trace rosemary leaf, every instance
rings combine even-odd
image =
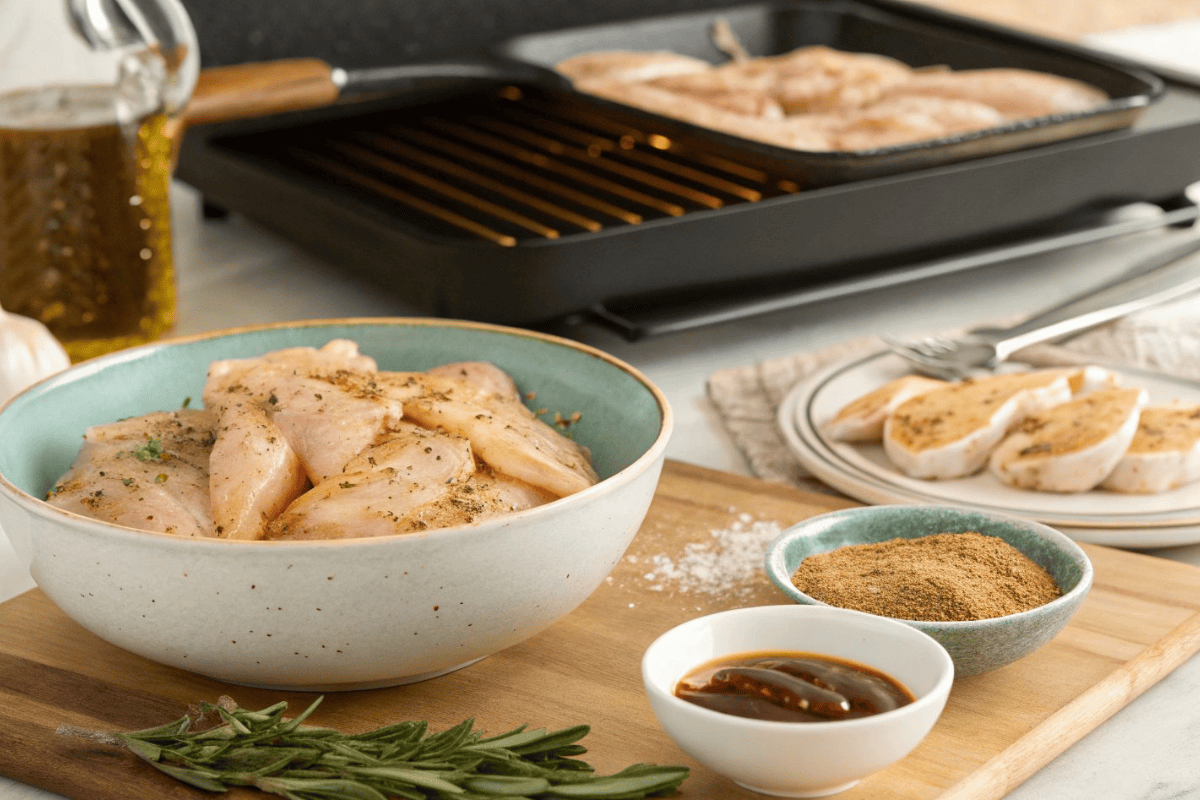
[[[402,722],[359,734],[344,734],[332,729],[303,726],[321,701],[320,696],[296,718],[285,718],[286,701],[255,712],[242,709],[226,697],[217,704],[201,703],[197,720],[188,717],[159,727],[115,735],[113,740],[166,774],[201,789],[222,793],[233,786],[248,786],[291,800],[466,800],[537,798],[541,800],[633,800],[676,791],[688,774],[688,767],[636,764],[610,776],[595,776],[590,765],[573,757],[587,751],[579,742],[591,730],[586,724],[555,731],[522,727],[484,739],[470,719],[433,735],[424,721]],[[213,715],[221,722],[212,727],[193,730],[192,725]]]

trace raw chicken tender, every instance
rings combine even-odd
[[[215,415],[208,411],[184,409],[172,412],[154,412],[143,416],[88,428],[75,462],[48,494],[47,502],[55,507],[121,526],[189,537],[212,537],[213,519],[209,495],[209,453],[215,437]]]
[[[840,409],[826,425],[826,434],[836,440],[854,442],[879,441],[882,436],[885,420],[895,408],[910,398],[927,391],[947,385],[945,381],[911,374],[890,381],[877,389],[859,397]]]
[[[311,486],[302,461],[272,418],[265,404],[242,403],[220,415],[217,436],[210,455],[209,474],[210,493],[216,535],[223,538],[253,541],[264,537],[268,523]]]
[[[996,68],[956,71],[943,70],[914,73],[911,80],[888,91],[887,97],[907,96],[948,97],[972,100],[992,107],[1011,120],[1034,118],[1054,114],[1087,110],[1104,102],[1108,96],[1098,89],[1078,81],[1051,74],[1012,68]]]
[[[909,476],[928,479],[950,479],[974,474],[984,466],[992,450],[1011,429],[1030,414],[1070,400],[1069,372],[1062,370],[1041,370],[1027,373],[1002,374],[958,382],[920,394],[901,403],[886,420],[883,438],[885,452],[897,468]]]
[[[1200,480],[1200,405],[1147,407],[1142,411],[1137,432],[1126,452],[1101,484],[1102,488],[1117,492],[1147,494],[1167,491]]]
[[[218,361],[211,365],[203,395],[205,406],[218,410],[223,422],[227,416],[243,413],[253,404],[265,410],[300,459],[312,484],[339,472],[346,463],[403,417],[403,401],[384,392],[375,381],[375,361],[358,353],[356,343],[336,339],[321,348],[299,347],[280,350],[255,358]],[[249,463],[220,467],[227,472],[256,470],[254,453],[244,453]]]
[[[1123,456],[1135,436],[1141,411],[1149,397],[1143,388],[1099,390],[1028,417],[1019,428],[999,445],[990,457],[989,468],[992,474],[1005,484],[1032,490],[1063,493],[1088,491],[1101,483]]]
[[[453,485],[466,481],[476,471],[470,443],[462,437],[402,422],[397,432],[385,441],[369,447],[349,462],[341,472],[322,481],[295,501],[270,525],[268,539],[333,539],[381,536],[423,530],[426,526],[412,516],[417,509],[445,498]]]
[[[996,127],[1006,121],[1002,114],[990,106],[976,101],[954,98],[903,96],[883,101],[845,115],[831,133],[836,149],[848,151],[868,150],[939,138]]]
[[[708,70],[712,64],[701,59],[666,51],[646,52],[617,50],[589,52],[570,57],[556,64],[555,70],[572,81],[597,80],[609,80],[619,82],[641,82],[674,75],[688,74]]]
[[[449,432],[469,439],[477,457],[500,473],[560,497],[585,489],[598,481],[587,450],[537,418],[518,398],[490,391],[487,387],[453,375],[411,373],[405,380],[421,385],[424,391],[404,403],[406,417],[426,427]]]

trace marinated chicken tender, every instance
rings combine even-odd
[[[566,59],[558,63],[555,68],[562,75],[573,81],[600,80],[612,80],[624,82],[648,81],[664,77],[699,72],[711,68],[708,61],[668,51],[649,52],[617,50],[583,53]]]
[[[1051,74],[1014,68],[916,72],[910,80],[888,89],[886,97],[917,96],[968,99],[990,106],[1010,120],[1026,119],[1055,114],[1087,110],[1107,100],[1104,92],[1082,82]]]
[[[999,444],[989,459],[989,468],[992,474],[1005,484],[1038,491],[1066,493],[1088,491],[1102,482],[1126,452],[1137,430],[1140,414],[1148,399],[1147,393],[1140,388],[1099,390],[1030,416],[1023,421],[1018,429]]]
[[[1140,416],[1138,428],[1128,449],[1100,486],[1111,491],[1142,494],[1165,492],[1200,480],[1200,405],[1170,405],[1144,408]]]
[[[46,501],[55,507],[121,526],[188,537],[210,537],[214,535],[213,515],[209,495],[209,452],[215,438],[216,416],[211,411],[186,409],[170,412],[154,412],[143,416],[88,428],[75,462],[50,491]]]
[[[396,377],[402,383],[419,386],[423,389],[404,403],[406,417],[427,427],[456,434],[470,440],[476,456],[498,472],[559,497],[575,493],[597,483],[598,477],[590,463],[590,453],[583,447],[540,420],[516,396],[493,391],[491,387],[452,374],[415,373]]]
[[[341,471],[343,466],[403,416],[402,400],[382,391],[375,381],[376,367],[374,360],[359,354],[356,343],[335,339],[321,348],[299,347],[279,350],[257,358],[217,361],[210,367],[203,395],[205,406],[216,409],[223,420],[255,406],[266,411],[303,464],[313,485]],[[256,468],[254,463],[228,465],[214,464],[214,473],[225,469],[242,472]]]
[[[348,462],[342,471],[322,481],[291,504],[270,526],[268,539],[330,539],[368,537],[410,532],[427,527],[413,518],[415,510],[446,497],[453,485],[466,481],[476,470],[470,443],[465,438],[402,422],[383,442],[369,446]]]
[[[598,482],[587,449],[540,420],[526,407],[514,379],[491,362],[448,363],[425,372],[383,372],[351,342],[337,339],[322,348],[292,347],[258,357],[217,361],[210,366],[203,395],[208,410],[157,413],[89,430],[76,463],[47,498],[51,503],[79,513],[136,528],[235,539],[301,539],[382,536],[473,523],[546,503]]]

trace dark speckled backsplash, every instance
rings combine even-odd
[[[293,57],[318,57],[337,67],[365,67],[472,55],[515,35],[683,11],[721,8],[738,4],[729,0],[184,0],[199,37],[202,63],[206,67]]]

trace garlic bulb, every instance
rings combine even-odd
[[[33,384],[70,366],[71,362],[66,350],[54,335],[40,321],[7,312],[0,308],[0,404]]]

